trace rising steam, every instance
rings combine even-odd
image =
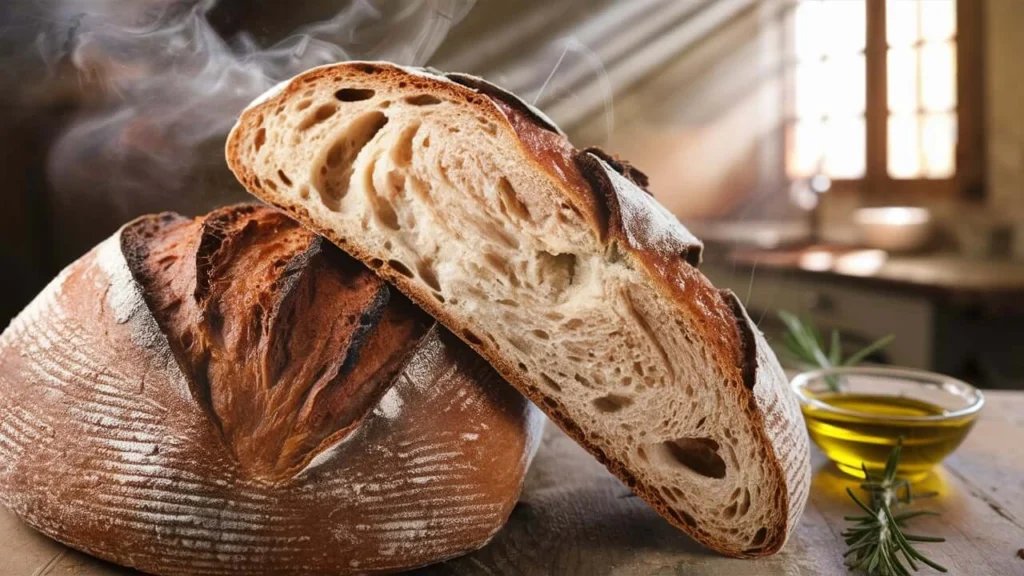
[[[265,47],[248,31],[226,34],[213,23],[218,11],[230,11],[215,0],[172,2],[165,0],[55,0],[44,3],[50,28],[38,37],[37,50],[56,77],[76,87],[87,108],[58,139],[49,158],[48,175],[56,195],[55,215],[59,221],[62,209],[74,211],[80,217],[83,209],[115,224],[140,213],[169,209],[195,213],[232,196],[238,188],[225,175],[222,149],[224,137],[245,105],[273,84],[317,65],[353,59],[384,59],[406,64],[424,64],[451,29],[471,8],[474,0],[366,0],[336,1],[337,11],[326,20],[298,27],[295,31],[278,30],[280,39]],[[279,25],[283,5],[291,12],[322,9],[323,2],[250,2],[231,2],[236,12],[248,12],[264,31]]]

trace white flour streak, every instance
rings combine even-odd
[[[374,412],[375,414],[380,415],[390,420],[395,419],[400,413],[403,403],[398,391],[397,386],[392,386],[382,398]]]

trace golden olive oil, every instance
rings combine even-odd
[[[862,478],[861,462],[872,472],[881,471],[892,448],[902,436],[903,441],[898,474],[914,482],[925,477],[930,469],[940,462],[960,444],[974,423],[976,414],[947,419],[917,421],[899,419],[907,417],[941,416],[948,413],[943,408],[925,401],[907,397],[849,393],[823,393],[814,395],[814,399],[851,414],[838,413],[810,404],[804,404],[802,408],[811,438],[825,454],[847,473]]]

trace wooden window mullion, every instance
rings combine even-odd
[[[866,69],[866,104],[865,108],[866,144],[865,192],[872,194],[882,191],[888,178],[887,163],[887,125],[888,113],[887,90],[887,45],[885,23],[885,0],[867,0],[865,65]]]

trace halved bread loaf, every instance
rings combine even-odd
[[[800,414],[778,363],[734,296],[715,289],[697,270],[702,245],[643,189],[645,177],[630,166],[597,151],[577,151],[548,119],[515,97],[479,79],[363,62],[317,68],[279,86],[244,112],[226,145],[230,168],[253,194],[279,207],[375,269],[487,358],[504,376],[677,527],[719,552],[736,556],[768,555],[780,549],[803,509],[809,482],[808,445]]]

